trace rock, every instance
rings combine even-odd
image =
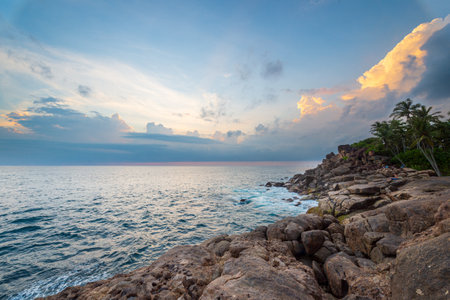
[[[256,257],[247,256],[229,260],[225,263],[223,272],[221,276],[208,284],[199,300],[232,299],[256,299],[260,300],[285,299],[302,299],[309,300],[320,299],[321,291],[315,279],[312,270],[299,262],[295,262],[288,266],[278,265],[280,267],[275,267],[264,260]]]
[[[375,247],[371,250],[370,255],[370,259],[376,263],[380,263],[384,261],[385,257],[383,253],[379,247]]]
[[[299,224],[292,222],[290,222],[286,227],[284,231],[286,235],[286,239],[289,240],[296,240],[300,237],[301,233],[305,230]]]
[[[400,245],[404,240],[404,239],[398,236],[392,234],[388,234],[383,237],[383,238],[376,242],[377,247],[380,248],[381,252],[386,256],[395,256],[397,250]]]
[[[325,237],[323,231],[319,230],[312,230],[308,231],[302,232],[301,237],[302,243],[304,246],[307,254],[311,255],[315,253],[316,251],[320,249],[325,240]]]
[[[344,233],[344,226],[338,223],[331,223],[326,229],[331,235],[335,233],[345,234]]]
[[[221,241],[215,245],[214,252],[215,254],[219,256],[223,256],[225,252],[229,250],[230,246],[230,242],[225,240],[223,240]]]
[[[346,296],[349,297],[343,299],[386,299],[389,295],[389,291],[388,278],[379,274],[371,267],[369,267],[360,260],[360,264],[365,265],[361,268],[357,266],[350,256],[343,253],[337,253],[328,258],[324,265],[324,270],[333,295],[339,298]]]
[[[386,234],[387,233],[375,232],[365,232],[363,236],[362,241],[364,245],[365,249],[364,253],[369,254],[371,254],[370,253],[374,246],[375,247],[376,242],[383,238]]]
[[[312,267],[314,274],[314,275],[316,279],[319,284],[326,284],[327,282],[327,280],[323,272],[321,265],[315,261],[312,262]]]
[[[112,299],[121,298],[125,299],[134,297],[140,299],[146,299],[150,295],[163,299],[177,299],[184,294],[189,295],[194,299],[198,299],[206,286],[212,280],[216,270],[214,257],[204,246],[177,246],[168,251],[149,266],[135,270],[128,274],[119,274],[109,279],[89,283],[81,287],[80,286],[70,287],[55,295],[47,297],[45,299]]]
[[[434,216],[435,222],[439,222],[446,219],[450,218],[450,199],[441,204],[437,210],[437,211]]]
[[[352,194],[353,194],[374,195],[379,193],[380,191],[380,186],[372,184],[355,184],[357,185],[353,185],[347,188]]]
[[[229,245],[229,250],[232,257],[239,257],[239,254],[244,250],[252,246],[248,241],[235,239]]]
[[[446,199],[442,197],[434,197],[434,198],[396,201],[396,202],[386,206],[386,215],[389,220],[389,231],[396,235],[400,235],[404,237],[410,237],[415,233],[421,232],[435,224],[435,220],[434,215],[437,211],[439,207]]]
[[[285,226],[286,226],[284,223],[280,222],[275,222],[277,223],[270,224],[267,229],[267,239],[270,240],[286,240],[286,236],[284,232]]]
[[[324,265],[324,269],[329,285],[334,296],[341,298],[348,294],[349,288],[347,277],[356,275],[360,273],[358,267],[345,255],[339,253],[327,259]]]
[[[342,165],[341,165],[336,168],[332,170],[331,169],[331,173],[335,176],[337,176],[349,173],[351,171],[349,167]]]
[[[449,299],[450,287],[449,289],[450,275],[450,233],[446,233],[434,238],[430,239],[399,250],[397,257],[391,284],[392,294],[392,299],[427,299],[440,300]]]
[[[315,260],[321,263],[324,263],[329,256],[333,254],[338,252],[338,251],[335,245],[330,241],[325,241],[320,249],[315,252],[313,256],[314,260]]]
[[[376,265],[372,260],[364,258],[356,258],[356,264],[361,268],[370,270],[374,270],[376,269]]]

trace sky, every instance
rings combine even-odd
[[[434,0],[363,1],[357,0],[235,1],[43,0],[1,0],[0,5],[0,165],[125,164],[184,161],[285,161],[318,160],[341,144],[351,143],[369,137],[370,123],[388,118],[396,102],[409,98],[443,112],[450,110],[450,2]]]

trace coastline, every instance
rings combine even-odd
[[[420,299],[445,299],[448,295],[449,269],[445,262],[450,260],[448,252],[450,235],[450,177],[434,177],[432,171],[418,171],[385,166],[385,159],[345,145],[338,148],[338,154],[330,153],[318,167],[294,176],[287,183],[270,183],[270,187],[283,185],[291,191],[318,199],[320,205],[310,213],[283,219],[267,226],[261,226],[250,232],[238,235],[220,235],[194,246],[178,246],[170,250],[147,267],[82,286],[70,287],[55,295],[40,299],[197,299]]]

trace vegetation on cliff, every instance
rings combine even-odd
[[[408,98],[404,101],[397,103],[388,121],[378,121],[372,124],[371,133],[375,136],[351,145],[359,148],[363,147],[380,155],[385,155],[391,157],[392,163],[399,164],[416,169],[421,170],[432,168],[438,176],[450,174],[450,118],[444,121],[444,116],[440,115],[441,112],[431,112],[433,107],[427,107],[419,103],[413,104],[412,100]]]

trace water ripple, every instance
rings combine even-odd
[[[280,199],[294,197],[286,189],[280,188],[267,189],[260,184],[302,171],[305,167],[223,167],[0,167],[0,212],[0,299],[30,299],[55,293],[69,286],[83,284],[144,266],[174,245],[199,243],[214,235],[225,233],[231,234],[246,231],[285,216],[300,214],[315,203],[305,201],[299,207]]]

